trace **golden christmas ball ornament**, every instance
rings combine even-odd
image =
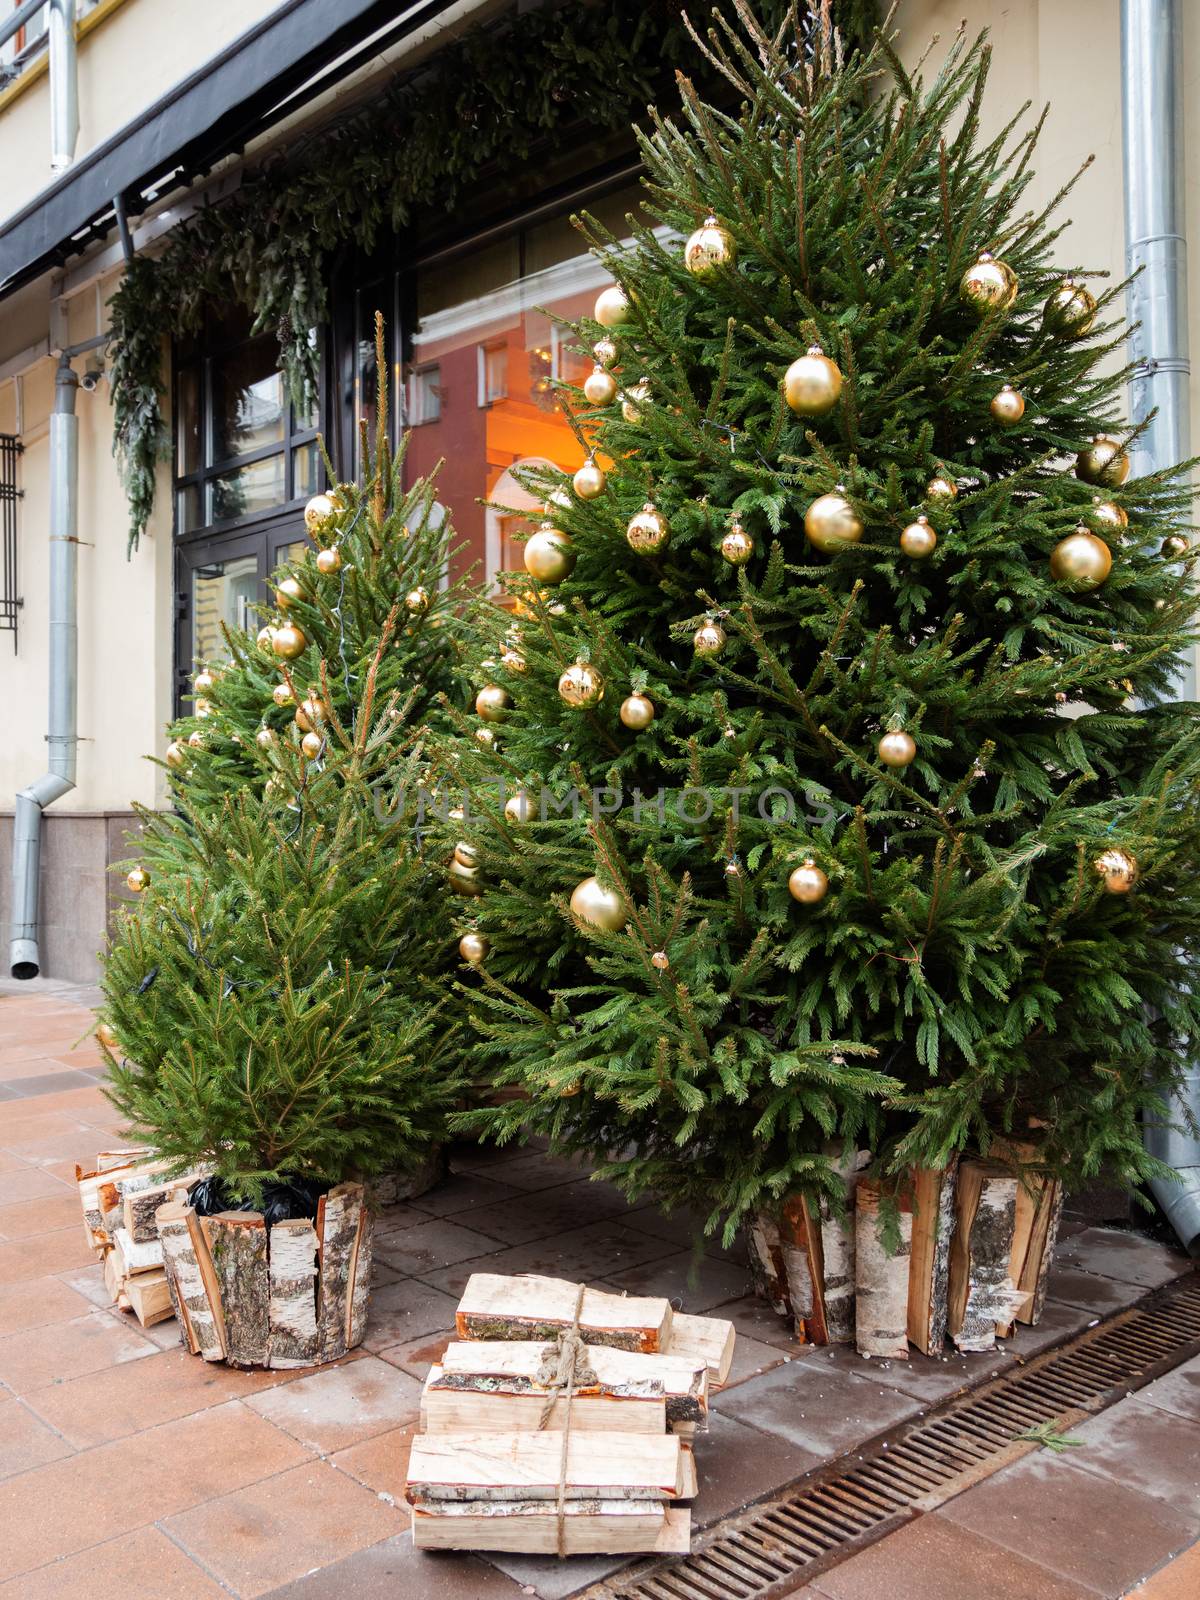
[[[729,230],[722,226],[714,215],[709,215],[687,240],[684,249],[684,266],[690,274],[702,281],[715,277],[722,269],[733,268],[737,258],[736,242]]]
[[[596,363],[606,367],[611,365],[617,360],[618,350],[615,341],[606,336],[600,339],[593,345],[592,352]]]
[[[213,708],[208,700],[201,698],[197,698],[194,703],[194,715],[200,718],[206,718],[213,715]]]
[[[624,699],[619,709],[619,717],[622,724],[633,731],[644,731],[654,721],[655,709],[653,702],[645,695],[640,693],[632,693]]]
[[[319,696],[309,695],[296,709],[294,720],[301,731],[306,733],[315,731],[318,725],[328,720],[328,706]]]
[[[263,726],[258,729],[255,736],[256,745],[261,749],[266,750],[273,748],[277,741],[277,735],[271,727]]]
[[[275,686],[272,692],[272,699],[274,704],[281,709],[286,707],[294,702],[293,692],[287,682],[281,682]]]
[[[1081,523],[1075,531],[1057,544],[1050,555],[1050,572],[1057,582],[1072,590],[1085,591],[1098,587],[1106,580],[1112,568],[1112,556],[1109,547]]]
[[[268,653],[272,653],[274,630],[270,625],[264,625],[259,631],[256,638],[256,643],[259,650]]]
[[[573,503],[571,495],[563,485],[559,484],[547,495],[546,512],[552,507],[569,512]]]
[[[1168,559],[1177,559],[1187,554],[1191,547],[1186,536],[1179,534],[1173,534],[1164,539],[1160,552],[1162,556]]]
[[[1005,383],[990,402],[990,411],[993,418],[1003,426],[1010,427],[1020,422],[1024,416],[1026,405],[1023,395],[1010,384]]]
[[[330,494],[322,492],[315,495],[308,500],[304,510],[304,523],[307,531],[311,536],[321,532],[338,513],[341,507]]]
[[[424,614],[429,608],[430,598],[427,589],[423,586],[418,585],[407,593],[405,599],[405,605],[410,614],[416,616]]]
[[[804,518],[805,536],[815,548],[825,553],[834,552],[859,541],[863,533],[863,524],[840,485],[835,491],[821,496],[807,508]]]
[[[303,598],[303,591],[300,584],[296,578],[291,575],[281,580],[275,591],[275,600],[280,609],[286,610]]]
[[[512,698],[508,691],[501,686],[494,684],[487,684],[479,691],[475,700],[475,709],[477,714],[487,722],[502,722],[509,714],[513,706]]]
[[[461,958],[470,965],[479,966],[484,962],[490,950],[489,942],[486,937],[476,931],[469,931],[460,938],[458,947]]]
[[[597,704],[604,697],[605,685],[602,675],[587,661],[579,660],[562,673],[558,681],[558,694],[567,705],[577,708],[585,708]]]
[[[983,251],[977,259],[965,272],[960,282],[959,293],[961,301],[972,308],[981,318],[996,310],[1007,310],[1012,306],[1017,296],[1019,286],[1017,276],[1007,264]]]
[[[1082,337],[1091,329],[1097,310],[1095,298],[1085,286],[1072,277],[1065,277],[1047,300],[1043,309],[1043,328],[1055,338],[1066,340]]]
[[[641,420],[641,408],[651,402],[651,392],[648,379],[643,377],[622,395],[622,416],[626,423],[636,426]]]
[[[194,749],[200,749],[204,748],[204,739],[202,733],[198,730],[194,730],[188,738],[188,746]]]
[[[580,468],[575,473],[572,481],[575,493],[583,500],[591,500],[603,493],[606,486],[606,475],[590,455]]]
[[[311,761],[319,758],[324,748],[325,741],[323,735],[316,731],[310,731],[304,735],[301,741],[301,750],[305,757]]]
[[[819,345],[814,345],[789,365],[782,381],[783,393],[787,404],[794,413],[807,418],[817,418],[825,416],[835,408],[842,393],[843,377],[836,363],[826,356]]]
[[[1095,497],[1090,512],[1092,521],[1106,531],[1119,537],[1127,530],[1129,523],[1128,515],[1122,506],[1112,501]]]
[[[583,386],[584,395],[589,404],[595,407],[605,407],[611,404],[616,397],[618,390],[617,382],[613,375],[597,363],[585,380]]]
[[[1094,870],[1101,876],[1105,892],[1117,894],[1130,892],[1138,876],[1138,864],[1135,857],[1124,849],[1114,847],[1106,850],[1093,861]]]
[[[102,1022],[97,1025],[94,1031],[97,1042],[108,1051],[115,1053],[119,1048],[117,1036],[113,1030],[108,1024]]]
[[[274,631],[272,638],[272,648],[276,656],[289,660],[295,659],[301,655],[307,647],[308,641],[304,633],[296,624],[289,622]]]
[[[651,956],[651,964],[656,970],[663,971],[667,970],[670,965],[669,954],[664,950],[657,950]]]
[[[647,501],[640,510],[629,520],[626,530],[627,541],[634,551],[643,555],[656,555],[666,548],[670,539],[670,529],[666,518],[656,508],[652,502]]]
[[[208,669],[202,669],[196,676],[193,683],[193,688],[196,695],[201,696],[206,696],[216,687],[217,677]]]
[[[602,291],[595,302],[594,313],[595,320],[603,326],[609,329],[621,327],[628,321],[631,309],[629,301],[623,290],[615,285],[610,285]]]
[[[937,534],[926,516],[922,514],[902,530],[899,540],[901,551],[912,559],[923,559],[931,555],[937,543]]]
[[[517,824],[522,824],[530,820],[534,814],[533,803],[530,796],[525,791],[519,791],[506,799],[504,807],[504,815],[508,821]]]
[[[478,866],[467,865],[458,860],[457,853],[450,863],[448,871],[448,879],[450,887],[453,891],[466,897],[480,897],[483,892],[483,882]]]
[[[613,932],[621,930],[627,919],[627,911],[624,900],[617,890],[604,887],[595,876],[590,876],[577,885],[570,898],[570,908],[573,914],[582,921],[600,930]]]
[[[1087,448],[1077,455],[1075,469],[1076,476],[1085,482],[1109,488],[1119,487],[1128,477],[1131,464],[1120,440],[1111,436],[1097,434]]]
[[[950,502],[956,499],[959,492],[955,481],[943,472],[939,472],[927,484],[925,490],[925,500],[932,502]]]
[[[800,903],[809,904],[817,903],[825,897],[829,886],[828,877],[810,856],[792,871],[788,880],[788,890],[792,897]]]
[[[165,753],[166,764],[170,768],[177,771],[185,767],[187,758],[185,745],[179,741],[172,741],[168,746]]]
[[[461,840],[456,843],[454,850],[454,859],[465,867],[476,867],[479,863],[479,849],[468,841]]]
[[[507,649],[501,657],[500,664],[506,671],[521,674],[527,670],[527,663],[525,657],[515,650]]]
[[[144,867],[136,867],[128,873],[126,881],[128,889],[135,894],[142,894],[151,883],[151,874]]]
[[[477,742],[484,746],[495,747],[497,740],[496,731],[490,726],[486,725],[476,729],[473,734]]]
[[[910,765],[917,755],[917,747],[915,741],[906,731],[896,730],[884,734],[877,746],[879,758],[886,765],[894,769],[903,769]]]
[[[319,572],[323,575],[328,576],[337,573],[342,566],[342,557],[338,546],[331,546],[319,551],[316,556],[316,565]]]
[[[696,655],[703,657],[714,657],[723,650],[727,641],[725,630],[714,618],[708,617],[693,634],[693,644]]]
[[[720,550],[723,559],[732,566],[738,567],[747,564],[755,554],[755,541],[737,518],[733,516],[721,541]]]
[[[552,524],[544,523],[535,534],[525,542],[523,558],[526,571],[540,584],[557,585],[569,577],[574,569],[577,553],[568,535],[554,528]]]

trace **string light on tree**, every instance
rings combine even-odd
[[[789,874],[788,891],[796,901],[805,904],[817,903],[823,899],[828,891],[829,883],[827,875],[817,864],[813,858],[808,857]]]
[[[794,413],[807,418],[819,418],[829,414],[836,406],[843,390],[843,376],[836,363],[826,355],[820,345],[814,345],[789,365],[782,381],[783,393],[787,404]]]
[[[736,516],[733,516],[721,541],[720,550],[723,558],[729,565],[737,567],[747,564],[755,554],[755,541]]]
[[[579,920],[603,931],[616,932],[623,927],[627,919],[627,910],[623,898],[617,890],[604,887],[595,876],[590,876],[577,885],[570,898],[570,909]]]
[[[895,769],[903,769],[910,765],[916,757],[917,749],[915,741],[910,734],[902,730],[891,730],[884,734],[878,744],[877,749],[880,760],[889,767]]]
[[[1116,488],[1123,484],[1128,476],[1131,464],[1120,440],[1108,435],[1096,434],[1088,447],[1077,455],[1075,469],[1076,476],[1085,482],[1109,488]]]
[[[863,523],[845,494],[844,486],[838,485],[835,491],[823,495],[809,505],[804,515],[804,528],[806,537],[813,546],[824,553],[831,553],[858,542],[863,537]]]
[[[982,318],[994,311],[1010,309],[1017,297],[1019,286],[1017,276],[1007,264],[984,251],[965,272],[960,282],[959,298]]]
[[[567,705],[578,708],[586,708],[597,704],[604,697],[605,685],[602,674],[590,663],[581,659],[565,670],[558,679],[558,694]]]
[[[1053,578],[1065,587],[1077,591],[1084,591],[1096,588],[1106,580],[1112,568],[1112,555],[1108,546],[1082,523],[1072,533],[1057,544],[1050,555],[1050,568]]]
[[[1082,337],[1090,330],[1096,314],[1097,306],[1095,298],[1085,286],[1069,275],[1057,287],[1048,298],[1043,309],[1043,328],[1055,338],[1066,340]]]
[[[577,553],[568,535],[548,523],[543,523],[537,532],[525,542],[523,554],[524,565],[528,573],[540,584],[556,585],[566,580],[574,569]]]
[[[576,472],[572,480],[575,493],[584,501],[596,498],[603,493],[606,486],[606,475],[590,455]]]
[[[654,721],[655,709],[653,702],[643,693],[632,693],[624,699],[619,709],[619,717],[622,724],[633,731],[644,731]]]
[[[630,314],[630,304],[623,290],[614,284],[602,290],[595,303],[594,312],[595,320],[608,329],[620,328],[628,321]]]
[[[736,242],[731,233],[710,213],[688,239],[684,247],[684,265],[689,273],[701,281],[711,280],[723,270],[733,268],[737,258]]]
[[[1121,848],[1113,847],[1102,852],[1093,862],[1094,869],[1100,875],[1105,892],[1116,894],[1128,893],[1135,884],[1138,874],[1138,864],[1136,858],[1129,852]]]
[[[937,533],[930,523],[928,517],[922,514],[902,530],[899,540],[901,550],[912,559],[923,559],[931,555],[937,544]]]
[[[1014,426],[1022,420],[1026,407],[1024,396],[1011,384],[1005,383],[990,402],[990,411],[993,418],[1004,427]]]
[[[651,501],[647,501],[639,511],[632,516],[627,525],[626,536],[630,546],[637,554],[648,555],[658,554],[668,545],[670,538],[670,528],[667,520]]]

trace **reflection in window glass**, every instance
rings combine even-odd
[[[177,477],[189,476],[202,466],[199,385],[199,373],[196,367],[187,367],[177,373],[177,410],[176,423]]]
[[[284,459],[281,453],[249,464],[212,479],[212,521],[217,522],[246,516],[269,509],[282,503],[285,497],[284,476]]]
[[[177,491],[177,531],[182,534],[192,532],[204,524],[203,506],[203,489],[196,484]]]
[[[316,442],[312,441],[296,449],[293,455],[293,471],[294,475],[292,499],[307,499],[317,492],[320,479],[321,465]]]
[[[258,597],[258,563],[255,555],[245,555],[207,564],[192,570],[192,658],[194,662],[226,658],[228,651],[221,627],[250,630],[257,620],[250,608]]]
[[[264,336],[246,342],[212,363],[213,463],[253,452],[283,440],[286,420],[283,378],[278,371],[278,345],[272,336]]]
[[[435,364],[418,368],[410,374],[408,385],[406,425],[414,427],[437,422],[441,419],[441,368]]]

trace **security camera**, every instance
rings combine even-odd
[[[86,392],[93,392],[98,386],[104,374],[103,364],[97,359],[93,358],[88,361],[84,372],[80,379],[80,386]]]

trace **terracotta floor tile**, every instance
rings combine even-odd
[[[228,1600],[228,1592],[208,1576],[160,1530],[147,1526],[0,1585],[0,1600],[62,1600],[69,1595],[86,1596],[88,1600]]]
[[[193,1356],[177,1345],[169,1350],[156,1350],[137,1362],[126,1362],[35,1391],[28,1404],[80,1450],[111,1442],[151,1427],[236,1400],[248,1400],[262,1390],[290,1381],[290,1372],[242,1371]]]
[[[5,1149],[0,1149],[0,1173],[4,1173],[24,1170],[28,1164]],[[0,1125],[0,1137],[3,1131]]]
[[[790,1361],[717,1396],[713,1409],[755,1428],[824,1455],[836,1455],[889,1428],[920,1410],[920,1402],[898,1391],[855,1376],[822,1359],[823,1352],[815,1349],[810,1356]]]
[[[36,1167],[28,1167],[20,1171],[0,1174],[0,1232],[5,1211],[12,1204],[50,1197],[71,1197],[64,1184],[58,1179]],[[77,1194],[75,1200],[77,1211],[79,1204]]]
[[[372,1291],[364,1347],[371,1351],[425,1336],[431,1336],[453,1327],[457,1298],[416,1280],[405,1278]]]
[[[1196,1544],[1150,1578],[1133,1592],[1130,1600],[1195,1600],[1200,1593],[1200,1544]]]
[[[0,1236],[6,1240],[13,1240],[81,1225],[81,1208],[77,1192],[73,1192],[43,1169],[29,1169],[36,1177],[49,1180],[55,1184],[55,1191],[43,1197],[0,1206]]]
[[[18,1394],[29,1395],[42,1388],[121,1363],[150,1358],[157,1348],[130,1325],[122,1323],[94,1308],[74,1319],[0,1337],[0,1379]]]
[[[1029,1560],[934,1515],[920,1517],[859,1554],[811,1580],[814,1590],[832,1600],[904,1600],[1088,1600],[1096,1591],[1066,1579]]]
[[[271,1591],[268,1600],[521,1600],[529,1593],[480,1557],[452,1552],[415,1551],[407,1531],[346,1557],[325,1568]]]
[[[112,1538],[293,1467],[307,1457],[302,1446],[236,1401],[18,1475],[0,1483],[0,1571],[16,1575]]]
[[[660,1295],[668,1297],[676,1308],[687,1313],[721,1315],[720,1306],[743,1297],[751,1287],[748,1272],[737,1264],[704,1256],[696,1257],[691,1251],[673,1255],[669,1255],[606,1277],[605,1282],[631,1295]]]
[[[47,1109],[43,1098],[36,1100],[9,1100],[0,1113],[0,1142],[3,1148],[28,1162],[42,1164],[51,1160],[91,1161],[96,1152],[88,1147],[95,1141],[91,1124],[82,1116],[67,1116]]]
[[[313,1449],[327,1455],[375,1435],[418,1420],[422,1385],[409,1374],[373,1355],[335,1367],[324,1368],[285,1385],[259,1394],[246,1401],[254,1410]]]
[[[1065,1456],[1038,1451],[949,1502],[937,1514],[1104,1595],[1120,1595],[1168,1558],[1193,1542],[1198,1531],[1195,1506],[1191,1518],[1161,1501],[1114,1484],[1077,1466]]]
[[[0,1479],[30,1470],[73,1453],[71,1445],[50,1427],[31,1412],[20,1399],[0,1400]]]
[[[404,1273],[419,1276],[468,1260],[477,1258],[495,1250],[495,1240],[454,1221],[439,1218],[427,1220],[417,1225],[376,1236],[374,1247],[376,1254],[387,1264]]]
[[[1138,1394],[1069,1429],[1070,1436],[1084,1442],[1069,1453],[1073,1466],[1107,1477],[1129,1489],[1165,1501],[1185,1513],[1191,1506],[1196,1534],[1200,1538],[1200,1423],[1148,1404]]]
[[[46,1276],[0,1285],[0,1342],[6,1336],[26,1330],[77,1319],[87,1310],[87,1302],[78,1292],[56,1277]]]
[[[75,1290],[93,1305],[106,1310],[111,1304],[111,1299],[104,1282],[104,1268],[93,1253],[92,1265],[71,1269],[57,1275],[58,1280]]]
[[[1137,1397],[1142,1401],[1200,1423],[1200,1357],[1195,1357],[1140,1391]]]
[[[244,1600],[250,1600],[344,1556],[402,1532],[408,1513],[387,1505],[377,1495],[326,1462],[312,1462],[265,1481],[240,1489],[168,1518],[163,1527],[176,1542]]]
[[[97,1085],[80,1085],[10,1103],[18,1108],[18,1116],[22,1115],[27,1106],[31,1116],[45,1116],[57,1114],[76,1118],[82,1122],[93,1122],[95,1114],[100,1114],[107,1123],[111,1108]],[[15,1141],[5,1138],[6,1147],[12,1148]]]
[[[0,1244],[0,1285],[16,1282],[93,1265],[96,1259],[95,1252],[86,1244],[81,1223],[68,1228],[40,1234],[24,1240],[11,1241]]]
[[[431,1336],[425,1336],[402,1343],[386,1347],[378,1351],[380,1358],[402,1369],[423,1383],[431,1366],[442,1360],[448,1343],[454,1335],[448,1331]]]
[[[382,1433],[334,1454],[331,1459],[336,1466],[376,1493],[390,1495],[397,1505],[403,1505],[409,1456],[417,1428],[416,1423]]]

